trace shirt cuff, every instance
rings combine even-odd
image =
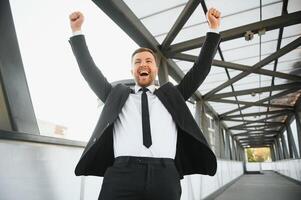
[[[213,29],[209,28],[208,31],[209,32],[211,32],[219,34],[219,29],[217,28],[218,29]]]
[[[76,32],[72,32],[72,36],[83,35],[82,31],[74,31]]]

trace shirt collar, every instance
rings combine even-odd
[[[146,88],[152,93],[154,93],[155,89],[156,89],[155,85],[151,85]],[[141,87],[142,89],[142,87],[136,84],[135,87],[135,93],[137,93],[138,92]]]

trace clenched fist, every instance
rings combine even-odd
[[[71,30],[72,28],[72,32],[79,31],[81,30],[81,27],[84,21],[84,16],[81,12],[77,11],[72,13],[69,15]]]
[[[210,28],[212,29],[216,29],[219,28],[221,19],[221,14],[218,10],[214,8],[211,8],[207,11],[206,16],[207,20]]]

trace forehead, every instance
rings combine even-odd
[[[140,59],[149,59],[147,58],[154,60],[155,59],[153,54],[147,51],[143,51],[143,52],[136,53],[133,57],[133,60]]]

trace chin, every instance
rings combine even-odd
[[[139,86],[143,87],[147,87],[151,85],[151,83],[138,83]]]
[[[145,81],[141,80],[136,80],[137,85],[138,85],[142,87],[147,87],[153,84],[155,82],[152,80],[143,80]]]
[[[147,87],[151,85],[152,85],[153,82],[151,81],[140,81],[136,83],[138,84],[138,85],[142,87]]]

